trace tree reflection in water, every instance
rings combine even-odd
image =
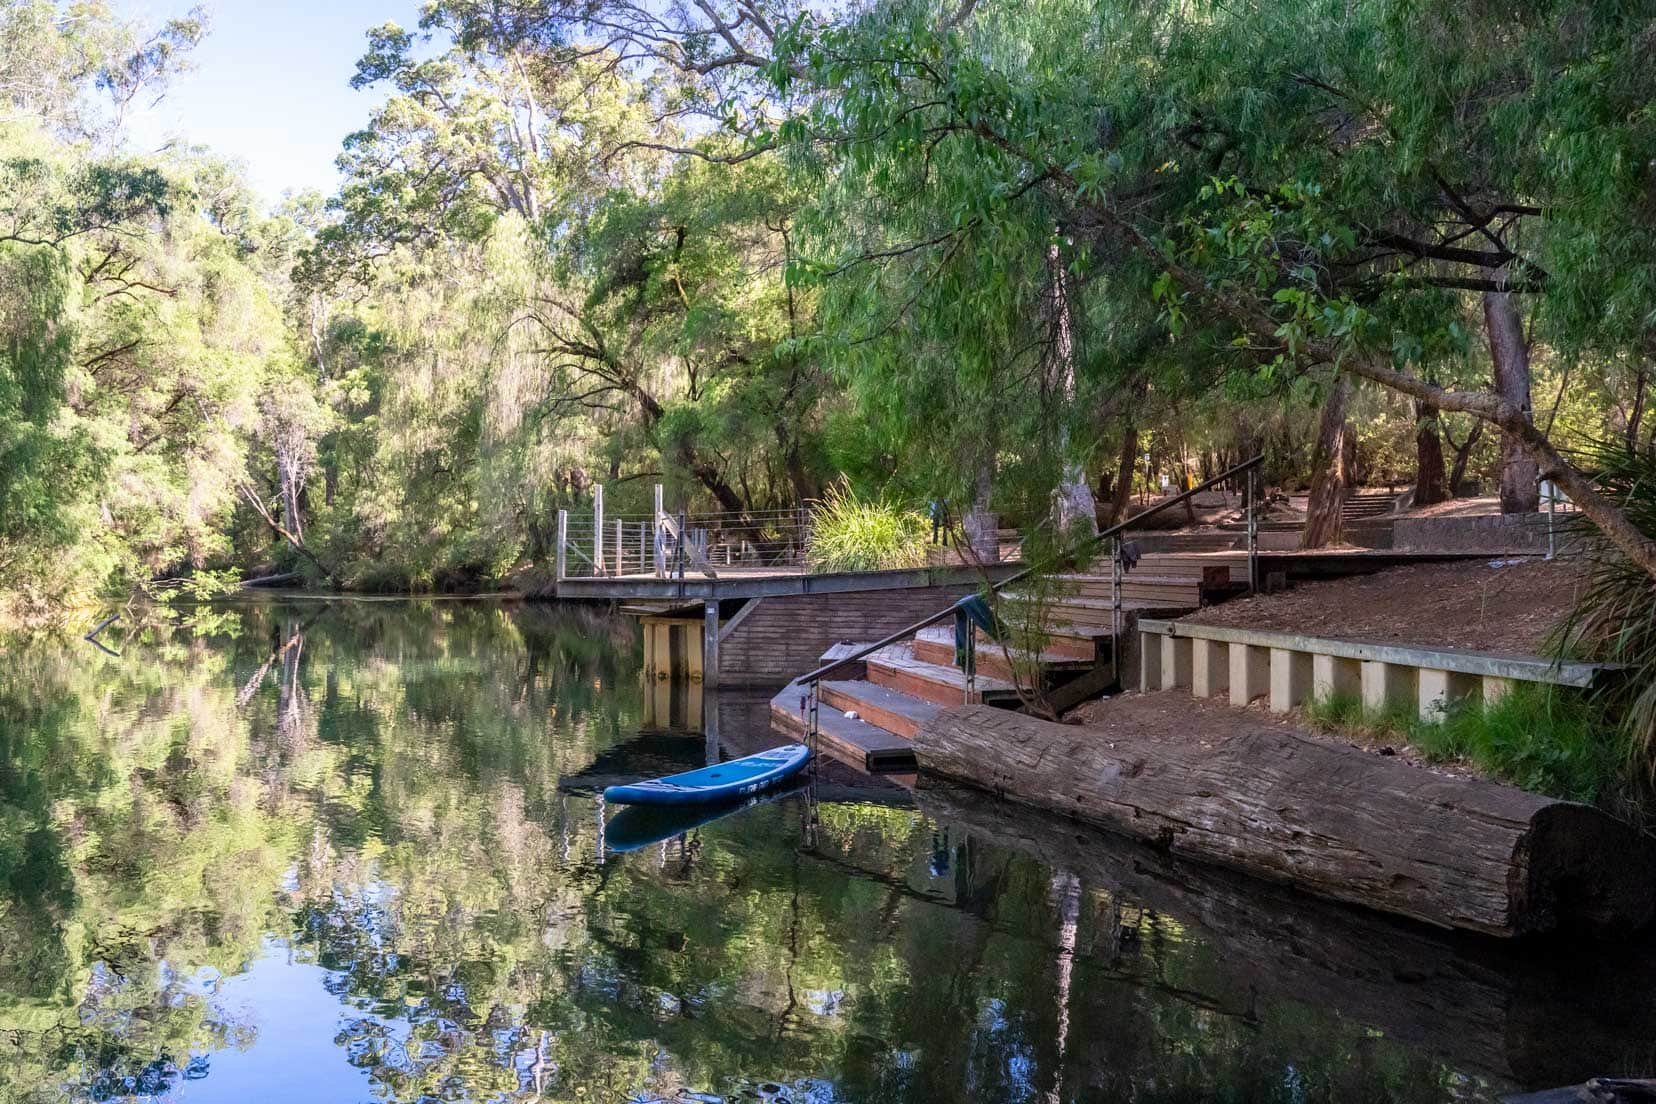
[[[462,602],[241,605],[190,628],[147,627],[112,658],[73,640],[6,641],[0,705],[0,1100],[225,1099],[253,1070],[278,1069],[287,1098],[419,1100],[700,1099],[696,1094],[846,1101],[1376,1100],[1468,1099],[1630,1067],[1652,1026],[1614,1002],[1652,979],[1646,960],[1589,961],[1563,973],[1195,871],[1064,825],[944,792],[865,789],[855,802],[788,797],[623,856],[603,855],[595,777],[696,765],[701,737],[646,732],[632,625],[585,612]]]

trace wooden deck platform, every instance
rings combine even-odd
[[[661,578],[651,575],[588,576],[568,577],[557,582],[557,594],[559,598],[635,601],[683,600],[700,601],[907,589],[980,583],[985,577],[996,583],[1020,569],[1017,563],[1005,563],[979,568],[949,565],[887,571],[809,574],[796,567],[761,568],[717,567],[715,576],[687,572],[684,578]]]

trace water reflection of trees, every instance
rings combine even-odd
[[[695,1089],[730,1093],[771,1081],[795,1093],[826,1080],[844,1100],[1211,1099],[1217,1086],[1239,1099],[1437,1100],[1449,1078],[1466,1094],[1534,1072],[1454,1046],[1379,1036],[1367,990],[1333,969],[1302,974],[1286,987],[1261,986],[1256,959],[1282,947],[1222,923],[1201,886],[1164,900],[1110,879],[1113,861],[1007,825],[872,805],[822,805],[811,815],[797,798],[759,807],[676,842],[601,862],[594,800],[558,788],[638,732],[637,655],[626,629],[602,617],[438,603],[420,609],[359,602],[329,609],[276,605],[243,610],[211,635],[156,628],[115,660],[51,641],[11,650],[0,683],[0,998],[0,1084],[59,1086],[84,1099],[156,1090],[211,1072],[213,1052],[258,1042],[220,1000],[222,988],[277,937],[296,960],[321,966],[342,1013],[332,1054],[294,1055],[295,1063],[349,1061],[385,1099],[623,1099]],[[1434,951],[1436,968],[1472,970],[1476,993],[1511,998],[1484,966]],[[1311,925],[1294,938],[1334,948],[1339,934]]]

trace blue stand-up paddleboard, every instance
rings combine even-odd
[[[805,745],[793,744],[696,770],[636,783],[606,787],[603,796],[607,802],[623,804],[649,804],[666,805],[717,802],[750,795],[776,785],[801,770],[812,754]]]
[[[605,829],[605,847],[611,853],[618,854],[632,851],[676,837],[723,819],[790,796],[804,787],[796,778],[761,793],[719,802],[664,805],[632,805],[623,808],[610,818]]]

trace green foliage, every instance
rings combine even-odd
[[[866,571],[907,568],[925,565],[929,526],[925,517],[884,497],[869,499],[859,497],[844,480],[828,486],[821,500],[813,505],[811,512],[812,538],[809,549],[809,567],[815,573]]]
[[[1439,723],[1423,721],[1406,706],[1373,712],[1354,695],[1339,695],[1311,703],[1305,711],[1309,720],[1322,729],[1371,739],[1402,738],[1432,761],[1468,763],[1486,775],[1547,796],[1596,804],[1617,812],[1627,812],[1626,743],[1601,705],[1580,692],[1541,684],[1521,683],[1494,704],[1464,703],[1451,709]]]
[[[1606,704],[1619,719],[1625,738],[1630,768],[1647,782],[1656,782],[1656,580],[1615,549],[1607,546],[1590,527],[1577,519],[1571,535],[1584,546],[1591,565],[1589,579],[1563,631],[1563,646],[1572,654],[1619,666],[1619,671],[1605,692]],[[1598,485],[1642,533],[1656,536],[1656,454],[1629,451],[1622,442],[1604,442],[1593,453],[1599,465]]]

